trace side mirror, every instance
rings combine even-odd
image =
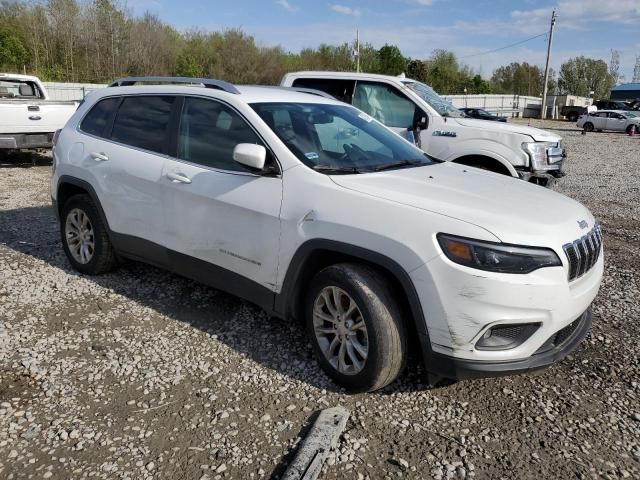
[[[233,160],[247,167],[252,170],[262,171],[264,169],[267,153],[265,147],[260,145],[248,143],[242,143],[235,146],[233,153]]]

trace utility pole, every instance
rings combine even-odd
[[[549,33],[547,54],[545,67],[542,100],[541,119],[545,119],[546,117],[547,98],[548,82],[548,76],[550,57],[554,27],[556,19],[555,8],[552,13]]]

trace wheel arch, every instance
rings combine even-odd
[[[275,298],[274,309],[277,314],[286,318],[303,319],[304,296],[313,276],[324,267],[338,263],[359,263],[367,265],[382,273],[391,284],[403,312],[411,317],[411,321],[404,321],[411,338],[419,337],[422,356],[427,352],[431,352],[431,348],[424,313],[419,298],[409,274],[394,260],[378,252],[338,241],[321,239],[314,239],[306,242],[300,246],[292,258],[284,278],[281,291]]]
[[[58,180],[56,191],[56,201],[54,205],[56,215],[60,218],[64,206],[68,199],[77,194],[88,194],[91,198],[98,211],[100,216],[110,238],[111,236],[111,231],[105,214],[97,194],[91,184],[81,179],[74,177],[63,175]]]
[[[497,158],[486,155],[478,154],[472,154],[468,155],[464,155],[451,161],[455,163],[473,167],[486,166],[489,171],[514,177],[518,176],[514,167],[509,163]]]

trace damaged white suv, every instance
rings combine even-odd
[[[583,205],[553,191],[470,167],[436,161],[363,112],[313,92],[264,87],[241,87],[209,79],[129,78],[90,94],[56,139],[51,194],[60,222],[64,249],[73,267],[86,274],[99,274],[115,267],[120,256],[145,261],[238,295],[266,309],[272,315],[303,320],[321,366],[337,384],[354,391],[372,391],[391,383],[402,371],[411,348],[419,348],[427,372],[451,378],[505,374],[543,367],[564,358],[586,335],[591,323],[590,304],[596,296],[603,272],[602,235],[592,215]],[[134,85],[146,81],[173,85]]]

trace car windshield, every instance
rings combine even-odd
[[[435,162],[419,149],[363,112],[346,105],[307,103],[257,103],[250,105],[300,161],[315,170],[330,174],[350,174],[429,165]]]
[[[463,117],[466,116],[448,101],[441,97],[430,87],[420,82],[411,81],[413,82],[403,82],[406,86],[412,90],[443,117]]]

